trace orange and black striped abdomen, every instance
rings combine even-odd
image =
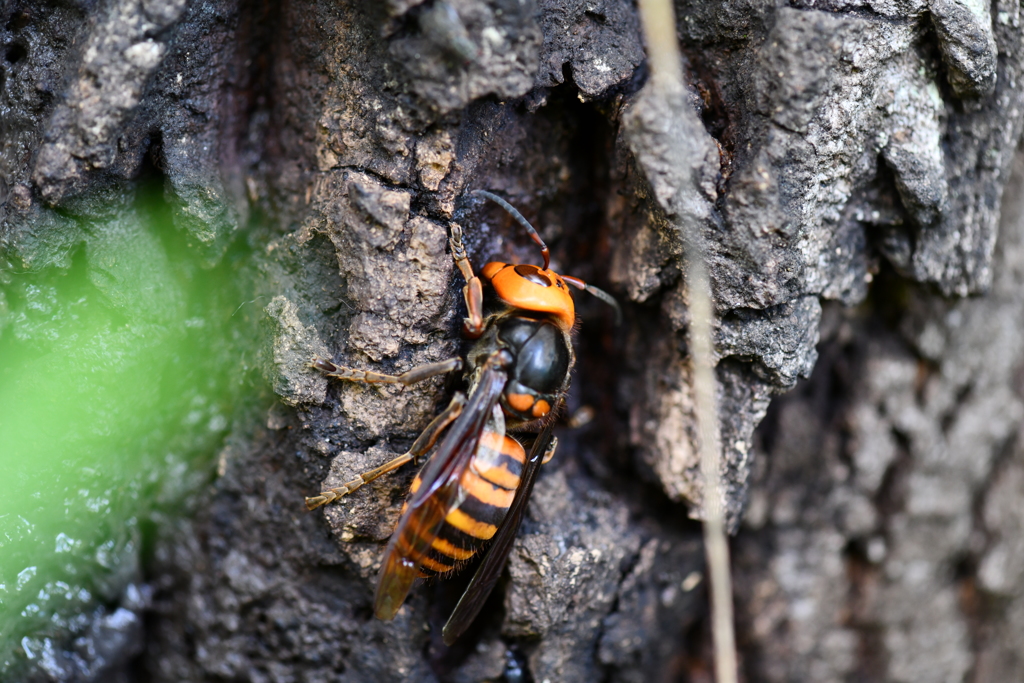
[[[429,552],[421,561],[420,574],[425,577],[446,573],[468,561],[485,542],[494,536],[512,503],[525,461],[525,450],[515,439],[487,431],[481,435],[479,447],[460,478],[460,492],[461,504],[448,511]],[[411,493],[416,493],[421,482],[418,474],[411,487]]]

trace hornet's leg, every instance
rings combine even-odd
[[[553,437],[551,442],[547,449],[546,449],[541,461],[541,464],[547,464],[553,457],[556,451],[558,445],[558,441],[557,437]]]
[[[356,478],[345,483],[341,486],[324,491],[320,495],[305,498],[307,508],[311,510],[334,501],[341,497],[353,492],[378,478],[427,453],[437,440],[442,432],[460,415],[466,402],[466,396],[460,392],[455,395],[447,408],[433,420],[414,442],[409,451],[376,468],[361,474]]]
[[[566,421],[566,425],[571,429],[578,429],[592,422],[595,416],[595,412],[594,408],[588,405],[583,405],[574,412]]]
[[[314,357],[309,365],[322,372],[328,377],[345,380],[375,384],[395,384],[412,385],[428,378],[462,369],[463,360],[457,357],[443,361],[417,366],[400,375],[389,375],[338,366],[329,361]]]
[[[463,291],[468,313],[468,317],[464,321],[464,329],[467,336],[474,339],[480,337],[484,331],[483,310],[483,296],[482,283],[479,277],[474,274],[463,244],[461,228],[453,223],[451,230],[450,244],[454,261],[466,281]]]

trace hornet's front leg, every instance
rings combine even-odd
[[[485,325],[483,319],[483,292],[481,279],[474,274],[462,241],[462,231],[458,225],[452,224],[450,242],[453,258],[466,283],[463,289],[464,298],[467,306],[468,316],[464,321],[464,330],[467,337],[474,339],[479,338],[483,333]]]

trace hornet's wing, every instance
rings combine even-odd
[[[411,497],[386,549],[375,596],[375,615],[382,620],[391,620],[405,600],[418,574],[419,565],[430,549],[448,513],[458,503],[459,481],[477,449],[481,433],[508,380],[502,360],[496,352],[487,360],[466,406],[420,474],[421,485]]]
[[[470,625],[479,613],[500,577],[524,516],[540,464],[551,443],[554,420],[551,419],[534,441],[521,476],[521,481],[511,505],[483,560],[443,630],[443,640],[446,645],[452,645]],[[557,408],[550,413],[557,414]]]

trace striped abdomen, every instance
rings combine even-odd
[[[514,438],[484,430],[477,450],[460,479],[460,497],[464,497],[461,504],[448,511],[429,552],[420,563],[419,574],[426,577],[447,573],[471,558],[484,542],[492,538],[506,515],[519,485],[526,452]],[[415,493],[422,482],[418,474],[411,486],[411,493]]]

